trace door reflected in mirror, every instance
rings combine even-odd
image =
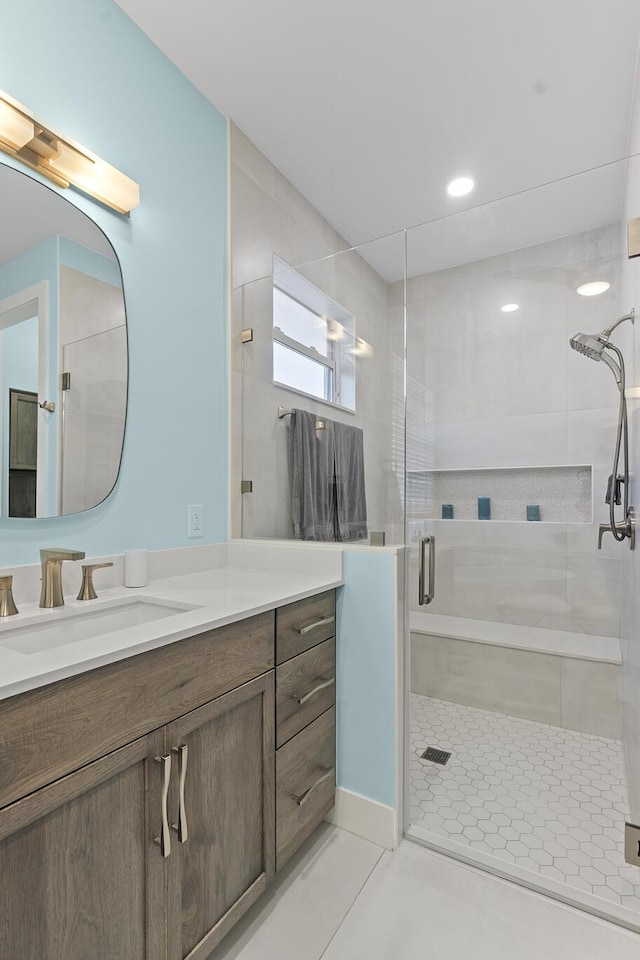
[[[121,273],[114,249],[98,226],[66,199],[26,175],[0,163],[0,208],[2,212],[0,235],[0,517],[50,517],[81,512],[101,503],[115,486],[120,466],[126,417],[128,366],[126,319]]]

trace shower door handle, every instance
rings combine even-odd
[[[430,603],[434,599],[435,591],[435,535],[428,535],[419,539],[419,567],[418,600],[420,605],[424,605]],[[429,549],[428,572],[428,587],[425,591],[426,573],[426,561],[425,556],[427,545]]]

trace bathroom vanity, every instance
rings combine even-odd
[[[133,656],[120,652],[116,661],[5,698],[0,707],[0,957],[64,960],[204,960],[267,886],[276,873],[331,809],[335,793],[335,589],[329,589],[211,629],[204,629]],[[139,628],[151,638],[153,624]]]

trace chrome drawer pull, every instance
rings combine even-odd
[[[316,694],[329,687],[335,684],[335,677],[332,677],[322,682],[301,698],[295,695],[292,697],[299,705],[303,705],[316,695]]]
[[[172,748],[172,752],[178,755],[180,759],[179,804],[178,822],[171,827],[177,832],[179,843],[184,844],[188,839],[188,829],[186,813],[185,796],[185,788],[188,759],[188,744],[182,744],[177,747]]]
[[[154,760],[162,765],[163,769],[163,781],[161,807],[162,813],[162,824],[161,835],[154,838],[154,842],[159,844],[162,858],[169,858],[171,851],[171,842],[167,808],[169,788],[171,776],[171,755],[156,756]]]
[[[335,773],[335,768],[331,767],[324,772],[302,795],[294,795],[293,798],[298,806],[302,806],[307,800],[315,789],[324,782],[331,778]]]
[[[303,636],[315,629],[319,627],[335,623],[335,614],[330,616],[317,620],[301,628],[297,631],[300,636]]]

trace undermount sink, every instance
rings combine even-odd
[[[35,654],[69,644],[184,613],[197,608],[192,605],[139,596],[104,602],[90,609],[63,608],[48,615],[26,620],[22,623],[0,631],[0,647],[24,654]],[[48,619],[49,615],[56,619]]]

